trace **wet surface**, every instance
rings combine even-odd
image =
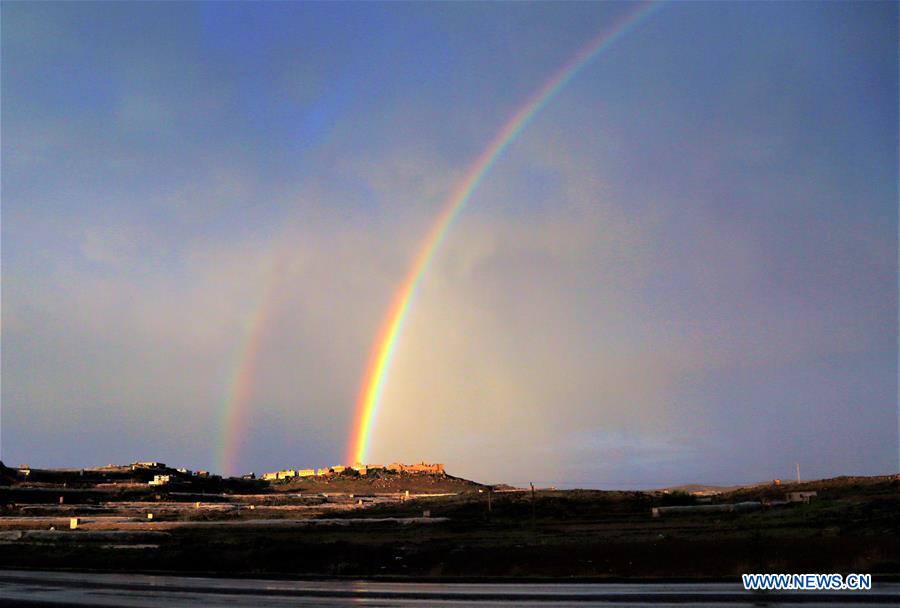
[[[113,574],[94,574],[0,570],[0,604],[14,606],[182,606],[276,607],[285,606],[515,606],[528,605],[559,606],[686,606],[690,605],[717,606],[803,605],[810,606],[900,604],[900,583],[876,584],[870,592],[808,592],[756,593],[744,591],[740,583],[654,583],[632,584],[610,583],[434,583],[358,581],[342,580],[297,581]]]

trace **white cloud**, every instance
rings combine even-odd
[[[717,455],[729,449],[705,434],[731,432],[711,414],[732,404],[693,398],[718,375],[752,367],[786,366],[871,342],[871,326],[863,324],[833,332],[847,312],[824,301],[809,302],[767,280],[766,255],[755,234],[694,212],[687,243],[666,241],[668,216],[635,214],[633,204],[607,187],[603,173],[573,152],[544,144],[516,151],[478,193],[447,237],[425,277],[398,346],[373,435],[373,461],[433,459],[446,462],[452,472],[480,479],[525,481],[522,472],[548,482],[633,479],[670,482],[701,479],[710,461],[696,458],[697,446]],[[65,437],[65,429],[76,428],[85,440],[103,444],[110,432],[131,439],[105,460],[162,449],[193,466],[212,466],[226,393],[240,355],[246,329],[270,283],[275,294],[263,336],[247,437],[254,439],[245,456],[248,470],[312,459],[343,458],[365,362],[390,301],[456,175],[437,158],[402,153],[374,164],[345,158],[346,171],[357,171],[385,206],[370,214],[348,215],[321,185],[281,186],[296,215],[267,231],[209,232],[174,246],[165,260],[148,264],[145,256],[170,240],[134,223],[88,225],[76,231],[82,255],[103,266],[103,272],[63,259],[53,275],[30,276],[11,271],[4,274],[4,431],[19,451],[23,445],[16,437]],[[516,201],[515,175],[531,168],[559,175],[559,188],[545,200]],[[204,210],[218,195],[214,171],[198,183],[191,202]],[[223,189],[253,196],[253,188],[239,177]],[[79,461],[79,443],[63,439],[69,460]]]

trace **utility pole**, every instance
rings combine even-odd
[[[531,492],[531,526],[534,530],[535,522],[535,490],[533,482],[530,482]]]
[[[800,468],[800,464],[798,463],[796,463],[796,472],[797,482],[798,484],[801,483]]]

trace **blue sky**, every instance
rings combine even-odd
[[[897,6],[893,3],[697,3],[669,4],[604,52],[548,104],[489,172],[434,260],[399,344],[372,444],[374,461],[442,460],[451,472],[491,481],[633,486],[697,481],[736,482],[789,476],[798,460],[809,476],[895,472],[898,467],[897,336]],[[343,458],[361,375],[382,317],[443,200],[505,121],[576,52],[632,7],[618,3],[4,3],[2,7],[2,459],[13,464],[78,466],[154,458],[200,469],[214,467],[225,397],[247,324],[276,263],[281,270],[262,346],[241,461],[247,471],[334,464]]]

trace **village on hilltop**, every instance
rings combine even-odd
[[[264,473],[261,478],[268,481],[283,480],[306,477],[324,477],[341,474],[350,471],[355,471],[359,475],[366,475],[370,472],[387,471],[397,473],[430,474],[444,474],[444,464],[421,462],[416,464],[393,463],[386,466],[379,464],[370,464],[356,463],[352,465],[336,465],[326,468],[310,469],[288,469],[275,472]]]
[[[125,465],[108,465],[100,467],[73,469],[35,469],[25,464],[13,469],[8,469],[0,463],[0,470],[11,479],[20,482],[89,484],[94,483],[142,483],[154,487],[191,485],[211,489],[225,483],[279,482],[300,479],[325,482],[339,479],[347,481],[364,477],[376,479],[385,474],[389,477],[404,475],[446,477],[444,464],[422,462],[414,464],[393,463],[388,465],[356,463],[352,465],[335,465],[327,468],[287,469],[265,473],[259,476],[253,473],[232,477],[225,477],[203,470],[194,471],[186,468],[174,468],[157,461],[140,461]]]

